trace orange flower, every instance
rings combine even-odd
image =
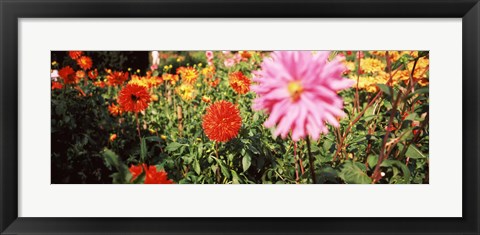
[[[213,77],[215,74],[215,67],[213,66],[208,66],[204,68],[201,71],[201,72],[205,77],[205,78],[209,79],[207,78],[213,78]]]
[[[239,51],[239,53],[242,58],[242,59],[247,60],[251,58],[251,56],[252,56],[250,52],[246,51]]]
[[[158,95],[154,94],[151,95],[151,100],[155,102],[158,101],[159,98]]]
[[[211,98],[210,98],[207,96],[202,96],[202,101],[206,103],[210,103],[211,102]]]
[[[61,78],[63,79],[65,84],[73,84],[78,82],[78,80],[73,69],[69,66],[63,67],[65,68],[60,69],[58,73]]]
[[[117,137],[117,135],[115,134],[111,134],[109,140],[111,142],[113,142]]]
[[[175,85],[177,81],[178,83],[179,77],[180,76],[173,74],[163,74],[162,77],[164,81],[168,81],[171,83],[169,84]]]
[[[120,103],[120,108],[124,111],[129,112],[133,112],[137,113],[146,109],[150,102],[150,95],[146,88],[135,84],[128,84],[119,92],[118,101],[119,105]]]
[[[220,78],[216,78],[216,79],[209,82],[208,84],[213,87],[215,88],[220,82]]]
[[[238,108],[231,103],[227,101],[219,101],[214,103],[208,107],[206,113],[203,117],[203,121],[202,126],[204,131],[208,138],[214,141],[226,142],[232,139],[237,136],[241,126],[242,120]]]
[[[58,89],[62,89],[63,87],[63,85],[61,83],[53,81],[52,84],[52,88],[51,86],[52,90]]]
[[[198,78],[198,72],[195,68],[191,67],[181,67],[177,69],[177,74],[180,74],[181,78],[187,83],[191,84],[195,83],[197,78]]]
[[[92,61],[90,57],[86,56],[81,56],[78,60],[77,58],[77,63],[83,70],[87,70],[91,68],[92,66]]]
[[[112,116],[117,116],[122,114],[122,111],[119,106],[116,105],[112,103],[112,104],[109,105],[108,108],[109,111]]]
[[[88,73],[88,77],[93,80],[95,80],[97,78],[98,74],[98,73],[97,69],[93,70],[90,70]]]
[[[120,72],[116,71],[112,72],[111,70],[108,70],[108,75],[106,76],[107,80],[107,84],[110,86],[114,86],[121,85],[127,80],[129,75],[128,72]]]
[[[250,89],[250,84],[251,82],[249,78],[245,76],[242,72],[238,71],[239,72],[234,72],[229,75],[229,82],[231,87],[239,94],[246,94]]]
[[[82,70],[78,70],[76,73],[76,77],[77,79],[81,79],[85,78],[85,72]]]
[[[93,83],[95,87],[96,86],[102,88],[106,87],[105,86],[105,82],[101,81],[97,81]]]
[[[82,56],[83,52],[81,51],[70,51],[68,52],[70,57],[71,58],[75,60],[81,57],[79,56]]]
[[[134,181],[142,172],[145,172],[145,177],[144,184],[173,184],[172,180],[168,179],[168,173],[162,170],[158,172],[156,166],[148,166],[148,169],[146,164],[142,164],[137,166],[133,165],[130,166],[129,170],[132,175],[132,180],[130,181]]]

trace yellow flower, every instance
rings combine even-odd
[[[373,58],[365,58],[360,61],[360,68],[366,73],[374,73],[379,72],[384,70],[386,66],[381,60]]]
[[[345,72],[350,72],[355,70],[356,66],[356,63],[352,61],[345,61],[343,62],[347,68],[347,71]]]
[[[145,79],[137,75],[133,75],[132,74],[131,79],[128,83],[129,84],[134,84],[148,88],[149,86],[148,81]]]
[[[178,80],[179,80],[179,76],[174,74],[168,74],[166,73],[162,75],[163,80],[165,81],[169,81],[171,83],[169,84],[175,85]]]
[[[429,59],[425,57],[420,57],[422,58],[419,58],[415,67],[415,70],[413,74],[413,78],[417,81],[419,85],[424,86],[425,86],[429,84],[428,77],[429,63]],[[411,72],[413,68],[414,62],[415,61],[411,61],[407,66],[408,67],[408,71]]]
[[[401,56],[402,55],[398,52],[400,51],[389,51],[389,56],[392,63],[396,62]]]
[[[380,57],[384,57],[386,55],[386,51],[370,51],[369,53],[373,55],[379,56]]]
[[[402,55],[408,54],[414,58],[418,57],[418,51],[402,51],[401,50],[400,55],[404,56]]]
[[[427,77],[427,73],[429,65],[429,59],[424,57],[422,57],[418,59],[415,69],[414,76],[415,78],[419,78],[421,77],[423,78]],[[413,69],[414,61],[410,61],[412,62],[409,62],[408,67],[407,65],[409,71],[411,71]]]
[[[204,68],[201,71],[201,73],[205,78],[210,79],[214,77],[215,73],[215,67],[211,66],[208,66]]]
[[[196,69],[192,67],[182,67],[178,69],[177,74],[180,74],[181,77],[184,82],[191,84],[195,83],[196,80],[198,76],[198,73]]]
[[[384,84],[385,82],[382,78],[378,77],[368,76],[360,76],[358,79],[358,88],[361,89],[365,90],[368,92],[377,92],[378,90],[378,88],[376,84],[380,83]],[[349,75],[350,79],[356,82],[357,82],[357,76],[356,74],[354,75]],[[356,85],[352,86],[355,87],[356,87]]]
[[[194,87],[190,84],[186,83],[184,83],[177,87],[176,90],[177,93],[183,100],[188,101],[192,100],[195,96],[195,91]]]
[[[166,140],[167,138],[167,136],[163,135],[159,136],[162,138],[160,139]]]

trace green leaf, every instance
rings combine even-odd
[[[378,162],[378,156],[376,155],[369,155],[367,159],[367,162],[370,169],[373,169],[376,165]]]
[[[417,113],[412,113],[408,115],[405,119],[406,120],[414,120],[418,117]]]
[[[129,183],[129,182],[131,178],[132,177],[128,168],[119,158],[114,152],[108,149],[105,149],[103,153],[103,157],[107,165],[109,165],[115,168],[118,172],[115,173],[111,175],[114,184],[115,183]]]
[[[387,96],[391,96],[392,95],[391,92],[390,87],[388,85],[384,84],[376,84],[382,92],[386,94]]]
[[[417,89],[412,93],[407,96],[407,98],[410,98],[416,95],[424,94],[427,93],[427,95],[429,91],[429,87],[424,87]]]
[[[348,184],[370,184],[371,182],[371,178],[366,174],[366,170],[364,165],[362,163],[354,162],[347,160],[343,165],[340,172],[339,177],[343,180]]]
[[[248,170],[251,165],[251,159],[250,155],[247,155],[243,156],[242,160],[242,164],[243,170],[244,172]]]
[[[240,184],[241,182],[241,180],[237,173],[233,170],[231,170],[232,178],[232,182],[235,184]]]
[[[333,168],[329,166],[324,166],[326,167],[322,167],[317,173],[317,178],[318,182],[325,183],[338,183],[337,176],[338,178],[338,171]]]
[[[210,156],[211,158],[215,159],[215,160],[220,167],[220,169],[222,173],[226,178],[230,178],[230,174],[229,171],[225,165],[222,161],[214,157]]]
[[[200,143],[198,145],[198,156],[202,157],[203,155],[203,145],[204,144]]]
[[[200,164],[198,160],[196,158],[193,162],[193,167],[195,172],[199,175],[200,175],[201,171]]]
[[[407,166],[403,163],[397,160],[393,160],[387,159],[388,160],[384,160],[380,166],[383,167],[395,167],[401,170],[403,175],[402,182],[399,183],[405,183],[405,184],[410,182],[410,171]],[[395,173],[394,176],[396,175]]]
[[[142,138],[148,141],[151,141],[162,142],[162,139],[160,137],[156,136],[151,136],[147,137]]]
[[[406,156],[411,158],[414,159],[425,159],[429,156],[423,153],[417,148],[413,145],[410,145],[407,150],[405,154]]]
[[[230,174],[228,169],[227,168],[224,164],[220,164],[221,171],[223,175],[227,178],[230,178]]]
[[[172,142],[168,144],[165,149],[167,152],[171,152],[175,151],[181,147],[182,146],[184,145],[177,142]]]

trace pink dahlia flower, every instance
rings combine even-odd
[[[224,63],[225,67],[229,68],[235,65],[235,60],[230,58],[231,59],[225,59]]]
[[[212,51],[206,51],[206,56],[208,61],[214,60],[213,59],[214,56]]]
[[[257,83],[251,86],[251,90],[257,93],[258,97],[254,101],[253,110],[265,110],[270,114],[263,126],[269,128],[276,126],[274,136],[287,137],[290,131],[292,132],[292,140],[297,141],[310,135],[316,141],[322,133],[327,133],[328,129],[325,124],[327,122],[334,126],[340,126],[337,118],[346,115],[343,111],[343,99],[337,95],[338,91],[351,87],[354,81],[343,78],[342,74],[347,68],[336,58],[328,62],[329,52],[323,51],[313,53],[309,51],[276,51],[271,54],[271,58],[266,57],[262,63],[260,71],[255,71],[253,81]]]

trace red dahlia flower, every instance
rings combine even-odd
[[[77,64],[84,70],[89,70],[92,66],[92,61],[90,57],[86,56],[82,56],[78,59],[77,60]]]
[[[81,51],[70,51],[68,52],[71,59],[72,58],[74,60],[78,59],[78,57],[79,59],[81,55],[82,57],[83,52]]]
[[[122,85],[127,79],[128,81],[129,73],[127,72],[120,72],[116,71],[112,72],[110,71],[106,77],[107,79],[107,85],[112,86]]]
[[[58,75],[63,79],[65,84],[74,84],[78,82],[75,71],[69,66],[66,66],[59,70]]]
[[[118,101],[120,108],[124,111],[129,112],[133,112],[137,113],[145,110],[148,106],[150,102],[150,94],[145,87],[134,84],[128,84],[119,92]]]
[[[207,137],[212,140],[222,142],[226,142],[234,138],[238,135],[242,122],[242,120],[238,108],[231,103],[226,101],[218,101],[209,106],[206,113],[203,117],[203,121],[202,126]]]
[[[134,181],[144,170],[145,172],[145,177],[144,184],[173,184],[172,180],[168,179],[168,173],[162,170],[157,172],[157,168],[154,166],[148,166],[148,169],[146,164],[142,164],[137,166],[133,165],[129,168],[130,172],[132,175],[132,181]]]

